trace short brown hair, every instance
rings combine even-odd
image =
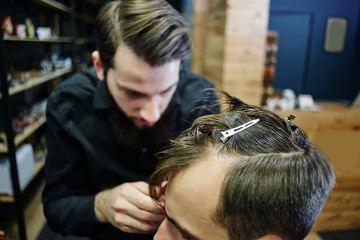
[[[107,3],[100,11],[96,19],[97,42],[99,49],[100,57],[105,69],[105,74],[110,67],[114,67],[113,59],[117,47],[121,44],[126,44],[135,54],[143,59],[152,66],[158,66],[174,60],[183,60],[189,57],[191,53],[191,42],[189,30],[183,17],[169,4],[163,0],[120,0]]]
[[[158,197],[155,190],[162,182],[170,179],[179,172],[202,160],[210,152],[217,151],[220,159],[227,159],[231,162],[223,183],[219,204],[213,215],[213,220],[226,229],[231,240],[250,240],[257,239],[268,234],[273,234],[289,240],[299,240],[304,238],[310,231],[325,202],[335,183],[335,177],[331,164],[316,146],[308,140],[303,131],[295,125],[273,113],[259,107],[248,105],[234,97],[227,95],[229,108],[220,114],[209,115],[198,118],[189,129],[185,131],[165,150],[157,155],[159,159],[159,164],[150,179],[150,192],[154,200]],[[255,119],[259,119],[258,123],[242,132],[231,136],[225,143],[220,140],[221,132],[248,122]]]

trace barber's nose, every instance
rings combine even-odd
[[[140,113],[140,117],[146,121],[152,124],[154,124],[160,119],[161,115],[161,101],[160,96],[155,95],[155,96],[148,97],[141,107]]]

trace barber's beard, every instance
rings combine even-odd
[[[109,91],[107,91],[107,103],[109,111],[109,117],[112,133],[115,140],[118,144],[127,146],[132,148],[139,149],[144,145],[150,147],[152,146],[161,148],[167,145],[170,139],[175,138],[174,133],[176,130],[176,122],[178,114],[178,107],[172,99],[169,105],[157,123],[151,127],[145,126],[141,129],[137,127],[133,122],[119,107],[113,98]]]

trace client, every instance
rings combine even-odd
[[[302,130],[292,123],[293,118],[283,119],[270,111],[254,106],[248,105],[236,98],[225,93],[228,108],[220,114],[209,115],[198,118],[189,129],[185,131],[165,150],[157,154],[159,164],[149,180],[151,196],[166,209],[166,217],[160,226],[154,238],[156,240],[182,239],[191,240],[256,240],[302,240],[308,234],[321,211],[335,183],[335,177],[333,169],[327,158],[314,144],[309,141]]]

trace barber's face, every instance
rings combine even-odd
[[[167,217],[160,226],[153,240],[176,240],[180,239],[191,240],[227,240],[228,238],[226,230],[213,221],[213,215],[219,200],[221,186],[223,181],[226,170],[224,162],[213,160],[205,160],[184,170],[169,180],[165,195],[165,208]]]
[[[153,67],[137,56],[124,44],[120,44],[115,53],[115,67],[108,70],[107,77],[107,83],[109,90],[117,104],[121,109],[133,122],[138,128],[149,127],[153,126],[160,118],[166,109],[176,89],[179,80],[180,60],[170,62],[158,67]]]

